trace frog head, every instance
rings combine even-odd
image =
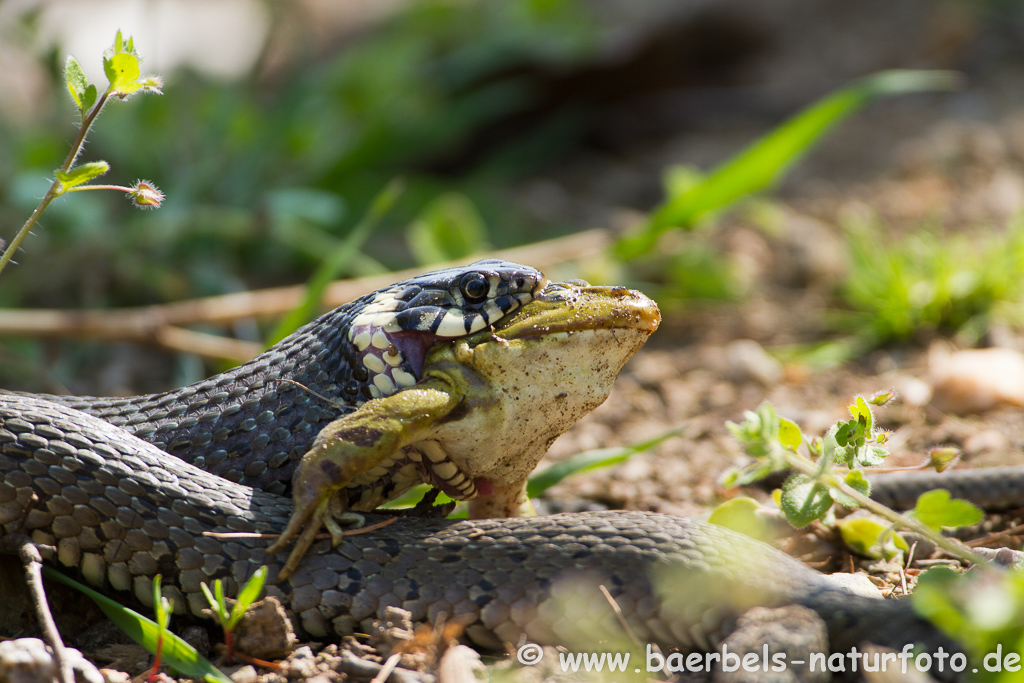
[[[516,516],[532,512],[525,494],[526,480],[555,439],[606,399],[621,369],[657,328],[661,318],[657,305],[642,293],[622,287],[593,287],[584,282],[550,283],[536,298],[486,331],[434,346],[427,357],[424,377],[442,378],[462,393],[462,403],[437,423],[423,454],[429,480],[457,499],[470,499],[471,517]],[[434,473],[451,474],[450,462],[456,466],[455,487]]]

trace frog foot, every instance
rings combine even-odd
[[[331,535],[332,547],[337,547],[342,541],[347,530],[361,529],[366,523],[366,519],[363,515],[343,507],[342,496],[335,495],[330,498],[327,513],[324,518],[323,525]]]
[[[315,540],[328,515],[330,504],[329,496],[316,503],[306,506],[297,506],[296,510],[290,519],[286,527],[275,542],[266,549],[266,554],[273,554],[282,551],[293,538],[294,544],[286,562],[278,574],[276,581],[278,583],[285,581],[292,575],[306,553]]]

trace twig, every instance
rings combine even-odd
[[[626,620],[620,606],[619,606],[614,598],[603,584],[599,584],[599,589],[611,607],[620,625],[626,634],[636,646],[642,646],[642,643],[637,636]]]
[[[69,662],[62,639],[49,610],[41,573],[42,558],[38,549],[28,536],[19,533],[11,539],[25,568],[26,579],[32,598],[33,606],[45,636],[53,652],[53,657],[62,683],[75,683],[73,671]]]
[[[251,664],[258,667],[275,671],[280,672],[283,668],[280,663],[265,660],[249,656],[236,650],[233,653],[233,657],[241,661],[246,664]],[[221,647],[226,650],[225,646],[219,643],[218,652]]]
[[[338,667],[340,672],[356,678],[365,678],[376,677],[384,669],[382,665],[359,658],[350,651],[345,650],[338,654],[340,659]],[[425,676],[415,671],[395,667],[389,674],[388,678],[394,683],[422,683],[426,680]]]
[[[251,359],[263,351],[263,347],[258,343],[196,331],[172,325],[168,325],[158,330],[154,339],[157,344],[171,350],[193,353],[206,357],[224,359],[241,362]]]
[[[109,310],[27,309],[0,311],[0,336],[65,337],[80,337],[151,344],[175,350],[192,352],[208,357],[241,360],[250,358],[261,349],[255,344],[182,329],[183,326],[199,324],[228,324],[242,319],[274,317],[287,313],[301,302],[306,285],[293,286],[243,292],[165,304]],[[595,229],[576,234],[492,253],[490,256],[528,264],[544,271],[556,265],[600,254],[612,240],[611,230]],[[410,278],[422,273],[421,267],[362,278],[336,281],[325,290],[322,304],[326,307],[335,307],[401,279]],[[466,262],[461,260],[436,265],[442,268]]]
[[[275,540],[279,538],[281,534],[273,533],[241,532],[216,532],[204,531],[202,535],[220,539],[258,539]],[[399,517],[392,517],[373,524],[355,529],[343,531],[343,536],[349,536],[358,535],[377,530],[381,528],[389,525],[397,521]],[[316,534],[314,540],[323,540],[333,538],[332,534],[326,533]]]
[[[1017,535],[1024,532],[1024,524],[1020,524],[1000,531],[992,532],[982,537],[965,542],[969,547],[978,547],[1007,536]]]
[[[371,681],[371,683],[384,683],[397,666],[401,658],[401,653],[394,653],[387,659],[381,669]]]

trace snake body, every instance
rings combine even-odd
[[[281,573],[281,559],[265,551],[271,540],[222,534],[280,534],[293,514],[292,501],[280,495],[302,454],[325,425],[368,400],[396,392],[419,378],[427,347],[435,340],[466,335],[488,327],[537,295],[546,283],[540,272],[514,264],[488,261],[405,281],[352,302],[310,324],[253,361],[205,381],[163,394],[119,399],[28,396],[0,392],[0,524],[5,533],[28,532],[57,565],[79,572],[88,582],[145,604],[152,603],[152,578],[159,573],[177,608],[199,615],[206,604],[199,584],[223,578],[230,594],[261,566],[269,567],[271,581]],[[932,648],[951,645],[903,602],[870,600],[841,591],[829,579],[775,549],[725,529],[695,520],[641,512],[606,512],[515,519],[459,521],[400,518],[375,531],[346,538],[336,549],[319,542],[294,574],[266,590],[281,599],[309,635],[348,634],[392,605],[404,607],[418,620],[435,620],[442,612],[465,623],[472,638],[491,645],[529,640],[560,645],[592,645],[594,631],[580,632],[578,621],[607,630],[618,620],[596,589],[603,585],[638,638],[668,646],[713,647],[747,607],[798,604],[813,608],[828,625],[833,651],[869,641],[899,649],[906,643]],[[875,480],[875,495],[892,503],[914,503],[914,478],[898,475]],[[976,475],[968,489],[983,498],[993,475]],[[944,474],[943,483],[969,478]]]
[[[601,599],[585,592],[603,584],[638,637],[661,645],[712,647],[744,609],[753,605],[803,604],[817,611],[828,625],[833,649],[856,645],[865,639],[897,648],[908,642],[927,647],[949,644],[903,602],[873,600],[848,594],[789,556],[724,528],[694,520],[640,512],[606,512],[495,520],[438,520],[403,518],[375,531],[350,537],[335,549],[320,541],[288,581],[267,587],[295,614],[301,627],[312,636],[349,633],[393,604],[410,610],[416,620],[435,620],[441,613],[469,624],[467,632],[481,643],[518,642],[520,638],[560,645],[589,642],[579,624],[611,626],[616,619]],[[272,581],[282,564],[264,551],[269,542],[260,538],[221,538],[207,533],[279,533],[293,512],[288,498],[229,482],[166,454],[109,423],[64,406],[28,396],[0,395],[0,522],[5,532],[25,531],[63,567],[79,571],[88,582],[148,604],[152,601],[152,577],[159,573],[176,606],[198,615],[206,605],[199,583],[224,578],[230,594],[260,566],[268,566]],[[575,600],[588,606],[586,619],[566,608]]]

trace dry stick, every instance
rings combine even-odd
[[[83,337],[153,344],[179,351],[186,351],[209,357],[242,360],[250,358],[261,350],[258,345],[182,329],[183,324],[225,324],[248,318],[267,318],[287,313],[299,304],[306,290],[305,285],[242,292],[157,305],[106,310],[35,309],[0,310],[0,336],[65,337]],[[571,235],[492,253],[494,257],[529,264],[544,270],[554,265],[597,255],[603,252],[611,242],[613,232],[602,229],[594,229]],[[399,280],[416,276],[422,272],[421,267],[408,270],[331,283],[325,291],[322,303],[326,307],[335,307]],[[454,266],[466,261],[442,263],[438,267]]]
[[[1003,530],[989,533],[985,536],[967,541],[966,544],[970,547],[978,547],[1001,538],[1009,536],[1018,535],[1024,532],[1024,524],[1011,527]]]
[[[25,568],[27,584],[30,590],[34,608],[47,640],[51,646],[54,660],[63,683],[74,683],[74,676],[61,638],[49,609],[41,574],[42,558],[38,549],[28,536],[19,535],[13,540],[17,547],[19,556]]]
[[[384,683],[395,669],[397,666],[401,658],[401,653],[394,653],[388,657],[381,669],[374,677],[370,683]]]
[[[276,533],[241,532],[220,532],[204,531],[201,535],[222,539],[258,539],[275,540],[280,538],[280,534]],[[374,531],[398,521],[399,517],[392,517],[376,523],[355,529],[345,530],[342,535],[346,537],[350,536],[359,535]],[[313,540],[323,540],[333,538],[333,535],[329,533],[320,533],[315,536]]]
[[[621,608],[608,590],[605,585],[601,584],[598,586],[600,591],[612,609],[618,622],[623,629],[629,639],[637,646],[643,645],[635,633],[626,620]]]

